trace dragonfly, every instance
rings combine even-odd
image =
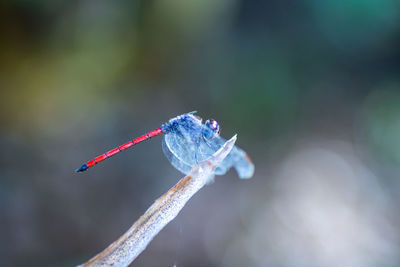
[[[201,117],[195,115],[196,111],[192,111],[175,117],[171,119],[160,127],[98,156],[82,165],[76,172],[82,172],[111,157],[137,144],[157,136],[164,134],[162,145],[162,149],[166,157],[175,168],[186,175],[190,172],[192,168],[200,162],[206,160],[214,154],[218,149],[222,147],[226,140],[220,136],[220,126],[217,121],[213,119],[208,119],[204,124]],[[224,175],[230,168],[234,167],[238,175],[242,179],[247,179],[252,177],[254,172],[254,165],[245,151],[235,145],[230,153],[214,170],[214,174],[219,175]]]

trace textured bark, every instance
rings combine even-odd
[[[162,229],[166,225],[175,218],[190,198],[214,177],[213,172],[216,167],[229,153],[233,147],[236,140],[236,135],[229,140],[211,157],[207,160],[200,163],[192,169],[189,175],[181,179],[176,185],[155,201],[145,213],[134,223],[130,229],[117,240],[110,245],[104,250],[88,261],[80,266],[128,266],[146,247],[150,242]]]

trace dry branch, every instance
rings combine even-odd
[[[209,159],[200,163],[192,169],[189,175],[181,179],[176,185],[155,201],[145,213],[132,225],[130,229],[117,240],[104,250],[88,261],[80,266],[128,266],[146,247],[155,236],[161,231],[163,227],[176,217],[179,212],[193,195],[214,177],[213,172],[216,167],[229,153],[233,147],[236,140],[236,135],[229,140]]]

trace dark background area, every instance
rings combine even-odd
[[[16,0],[0,2],[0,266],[74,266],[87,260],[107,246],[129,228],[154,200],[177,182],[183,175],[173,168],[161,152],[161,136],[139,145],[81,174],[75,174],[74,170],[95,156],[155,128],[174,116],[194,110],[205,119],[212,117],[220,123],[225,138],[238,134],[237,144],[246,150],[256,165],[255,176],[250,180],[239,180],[234,170],[221,176],[191,199],[177,218],[163,230],[132,265],[137,266],[354,266],[400,266],[400,3],[395,0],[299,1],[279,0],[267,1],[221,0],[108,1]]]

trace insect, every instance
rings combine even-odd
[[[195,115],[196,111],[183,114],[171,119],[159,128],[132,140],[107,152],[82,165],[76,172],[82,172],[108,158],[135,145],[158,135],[164,134],[162,145],[162,149],[165,155],[173,166],[184,174],[188,174],[193,166],[213,155],[226,141],[220,135],[220,127],[216,120],[210,118],[203,124],[201,118]],[[235,146],[228,155],[218,166],[214,172],[217,175],[223,175],[233,166],[236,170],[239,177],[243,179],[252,178],[254,171],[254,166],[251,160],[243,150]]]

